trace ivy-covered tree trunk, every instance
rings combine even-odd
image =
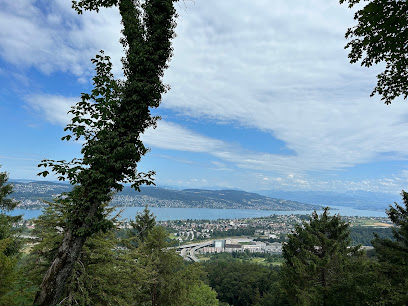
[[[46,273],[43,281],[41,285],[41,289],[37,294],[34,305],[57,305],[60,301],[60,297],[65,289],[65,285],[81,252],[83,246],[86,240],[86,237],[73,237],[71,232],[67,231],[64,235],[64,239],[52,264]]]
[[[122,59],[125,81],[116,80],[111,72],[112,66],[110,58],[102,53],[92,60],[96,67],[96,75],[93,79],[95,87],[90,94],[83,93],[80,101],[70,111],[73,115],[72,121],[64,130],[71,132],[62,140],[85,140],[81,151],[83,159],[75,159],[70,162],[45,160],[39,166],[50,167],[63,180],[68,179],[75,187],[68,197],[70,204],[68,211],[63,242],[59,249],[55,258],[45,275],[35,300],[34,305],[54,305],[60,302],[60,298],[75,263],[87,238],[94,233],[108,230],[113,224],[104,217],[104,206],[111,198],[111,192],[122,190],[124,182],[132,183],[132,187],[138,190],[141,184],[152,184],[153,172],[143,173],[137,172],[137,164],[148,151],[140,139],[140,135],[149,127],[155,126],[157,118],[151,116],[150,109],[159,106],[162,94],[168,89],[161,80],[168,61],[172,54],[171,41],[174,35],[175,19],[176,12],[173,4],[174,0],[147,0],[142,3],[131,0],[85,0],[77,2],[73,0],[73,8],[81,14],[83,10],[97,10],[101,7],[119,6],[124,28],[121,41],[127,55]],[[48,171],[41,172],[46,177]]]

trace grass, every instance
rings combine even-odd
[[[202,261],[206,261],[210,260],[210,257],[206,256],[208,255],[200,254],[196,254],[196,257],[200,259]]]
[[[178,238],[175,234],[176,233],[170,233],[169,236],[170,239],[174,240]]]

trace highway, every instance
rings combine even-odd
[[[216,240],[211,240],[209,241],[208,241],[197,243],[181,245],[177,247],[173,247],[176,249],[180,251],[180,256],[181,256],[186,260],[191,260],[195,262],[201,261],[195,256],[195,252],[199,249],[208,246],[214,245],[215,241]],[[251,238],[247,238],[243,237],[237,239],[241,242],[246,242],[254,240]]]
[[[190,244],[183,245],[176,247],[180,252],[180,256],[181,256],[186,260],[191,260],[195,262],[201,261],[195,256],[195,252],[199,249],[203,247],[212,245],[214,244],[214,240],[210,241],[202,242],[198,243]]]

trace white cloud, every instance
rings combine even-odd
[[[155,129],[150,129],[146,131],[142,138],[149,146],[165,149],[194,152],[203,152],[208,153],[218,151],[226,145],[221,141],[200,135],[182,127],[183,126],[162,120],[158,122],[158,127]]]
[[[271,133],[286,144],[297,156],[291,157],[263,153],[238,155],[233,152],[218,152],[217,156],[240,164],[279,171],[332,170],[341,169],[381,159],[382,154],[391,150],[396,159],[408,157],[407,131],[408,123],[404,119],[408,114],[408,108],[397,103],[389,107],[368,96],[375,82],[376,67],[369,71],[349,64],[344,46],[344,32],[352,21],[352,12],[337,3],[322,1],[305,2],[301,1],[276,1],[273,5],[268,1],[249,2],[236,0],[232,11],[230,2],[205,1],[190,6],[187,14],[183,14],[178,27],[178,37],[175,42],[175,57],[165,78],[172,86],[172,90],[166,96],[163,107],[175,110],[186,116],[198,118],[205,117],[216,121],[231,122]]]
[[[70,72],[82,80],[84,75],[91,76],[93,68],[90,61],[100,49],[104,49],[107,55],[111,55],[114,60],[114,72],[119,73],[121,68],[120,59],[122,52],[122,48],[119,42],[121,26],[118,10],[114,8],[109,10],[103,9],[99,14],[93,13],[86,13],[82,16],[78,16],[71,8],[71,1],[58,0],[47,3],[47,10],[40,10],[35,1],[17,0],[0,0],[2,8],[0,15],[0,55],[7,61],[21,67],[34,67],[47,74],[57,71]],[[108,40],[112,44],[105,44]]]
[[[79,101],[79,98],[66,97],[55,95],[43,95],[40,94],[36,95],[27,96],[25,99],[28,105],[34,110],[40,113],[44,118],[46,120],[51,123],[64,126],[70,122],[71,116],[68,112],[75,103]]]
[[[390,106],[385,106],[376,98],[372,99],[368,97],[376,81],[375,76],[381,67],[374,67],[369,70],[349,64],[344,46],[344,31],[353,24],[353,12],[334,1],[315,0],[306,2],[298,0],[290,1],[222,1],[208,0],[191,2],[179,6],[178,35],[174,43],[174,57],[164,79],[173,88],[165,97],[162,107],[178,112],[188,118],[209,118],[215,123],[232,123],[266,132],[283,141],[295,155],[283,155],[247,150],[244,145],[236,145],[206,136],[169,121],[160,121],[157,129],[147,131],[143,138],[149,146],[170,150],[206,153],[217,159],[216,168],[234,168],[265,171],[264,181],[285,184],[328,186],[335,183],[311,181],[302,176],[309,171],[333,171],[384,159],[403,159],[408,157],[408,107],[399,101]],[[20,66],[37,68],[44,72],[65,71],[73,73],[81,83],[88,79],[93,69],[88,60],[100,49],[105,49],[115,62],[115,72],[119,73],[122,46],[118,43],[121,26],[117,8],[78,16],[71,10],[69,1],[58,0],[51,3],[46,13],[37,9],[35,1],[12,0],[0,0],[3,9],[0,13],[0,53],[3,59]],[[65,125],[70,118],[65,114],[77,99],[48,95],[38,95],[26,98],[30,106],[42,112],[50,122]],[[391,181],[350,182],[351,186],[366,186],[372,184],[390,186]]]
[[[266,176],[262,173],[256,172],[249,172],[245,173],[245,177],[250,184],[248,188],[252,188],[254,190],[303,190],[326,191],[333,191],[342,192],[350,190],[362,190],[386,193],[397,194],[402,190],[406,188],[408,182],[407,179],[401,180],[400,176],[404,176],[403,171],[400,173],[390,177],[349,180],[339,179],[323,179],[316,177],[312,177],[305,175],[280,177],[276,176]]]
[[[367,135],[366,139],[357,138],[353,151],[345,152],[345,149],[352,150],[345,145],[345,140],[340,137],[332,140],[341,147],[328,143],[324,146],[323,141],[329,142],[327,138],[316,144],[316,148],[309,148],[307,142],[303,150],[294,148],[298,155],[286,155],[272,154],[248,150],[241,146],[205,136],[199,133],[190,130],[172,122],[160,120],[156,129],[148,129],[141,138],[150,146],[163,149],[201,153],[206,153],[240,168],[283,173],[287,174],[289,178],[293,178],[294,173],[300,174],[311,170],[318,171],[324,171],[342,169],[375,157],[375,152],[381,152],[378,147],[370,149],[373,151],[363,152],[362,146],[370,144],[372,137]],[[42,113],[48,122],[65,126],[71,118],[67,113],[72,105],[77,102],[79,98],[69,98],[53,95],[33,95],[26,98],[27,102],[33,109]],[[393,136],[386,135],[381,147],[386,152],[394,140]],[[395,134],[404,139],[405,131],[395,132]],[[353,140],[353,135],[349,137]]]

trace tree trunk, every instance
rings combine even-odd
[[[86,240],[86,237],[75,237],[70,230],[65,232],[62,244],[59,248],[55,258],[45,275],[39,290],[36,295],[34,305],[56,305],[61,301],[60,299],[68,279],[70,276],[75,263],[80,255],[83,246]]]

